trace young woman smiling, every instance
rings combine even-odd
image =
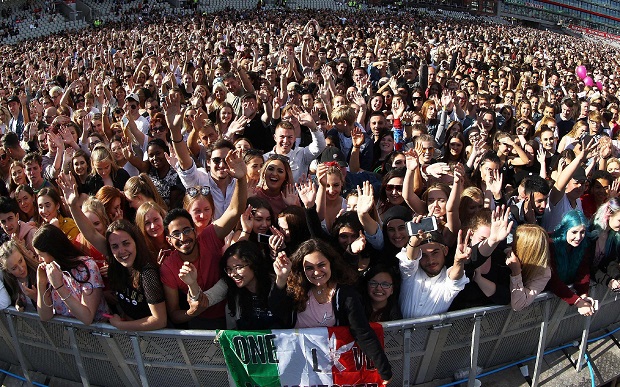
[[[265,162],[261,171],[261,177],[258,185],[255,191],[255,196],[265,199],[271,204],[273,211],[276,216],[288,205],[299,205],[299,199],[295,191],[294,186],[293,175],[287,157],[277,154],[273,154]]]
[[[120,190],[124,189],[125,184],[129,178],[129,174],[125,170],[118,167],[111,152],[104,144],[96,145],[91,154],[92,171],[85,183],[86,193],[90,195],[95,195],[99,189],[105,186],[111,186]]]
[[[69,217],[65,217],[63,212],[61,199],[56,189],[50,188],[44,188],[37,194],[37,200],[38,210],[42,223],[52,224],[63,231],[72,242],[79,235],[79,230],[75,224],[74,220]]]
[[[317,239],[311,239],[301,244],[290,260],[283,252],[273,263],[276,279],[269,296],[269,306],[275,315],[291,327],[300,328],[313,327],[350,326],[353,337],[367,356],[372,359],[386,385],[392,377],[391,366],[377,337],[369,325],[360,296],[353,286],[356,277],[350,268],[342,265],[342,260],[337,252],[326,243]]]

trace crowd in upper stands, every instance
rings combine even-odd
[[[390,366],[367,322],[418,317],[481,305],[510,304],[515,311],[527,307],[541,291],[550,290],[584,315],[594,315],[598,304],[588,295],[591,282],[619,291],[620,207],[618,52],[609,47],[546,31],[472,21],[433,18],[413,11],[332,12],[279,9],[223,12],[141,25],[117,25],[1,47],[0,102],[0,175],[7,185],[0,185],[1,266],[4,284],[1,306],[37,312],[44,321],[58,315],[74,317],[86,324],[103,320],[122,330],[149,330],[167,327],[255,329],[349,325],[364,351],[372,357],[385,381],[391,378]]]

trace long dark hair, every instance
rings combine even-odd
[[[305,257],[315,252],[321,253],[330,262],[331,274],[330,283],[353,285],[357,277],[352,268],[346,265],[334,248],[325,242],[319,239],[311,239],[302,243],[294,254],[290,257],[292,264],[291,273],[287,281],[287,291],[294,301],[295,308],[298,312],[302,312],[306,309],[306,305],[309,298],[308,293],[313,286],[307,279],[303,265]]]
[[[394,306],[398,301],[400,290],[401,280],[400,271],[395,267],[379,263],[380,264],[373,265],[365,272],[362,278],[362,286],[359,290],[363,297],[366,315],[370,321],[389,321],[390,317],[390,312]],[[368,291],[368,282],[379,273],[386,273],[390,275],[392,279],[392,285],[393,293],[388,298],[386,306],[383,309],[373,312],[370,297]]]
[[[31,252],[26,249],[23,245],[13,240],[9,240],[0,247],[0,268],[3,272],[3,279],[9,291],[11,297],[12,303],[19,302],[21,306],[26,306],[21,304],[18,299],[19,294],[23,293],[16,277],[10,273],[7,264],[8,258],[16,251],[21,254],[26,264],[28,281],[30,285],[35,285],[38,263]]]
[[[257,291],[255,295],[258,297],[262,306],[267,307],[267,301],[272,281],[272,274],[273,272],[267,264],[267,261],[261,251],[257,249],[255,243],[248,241],[240,241],[230,246],[224,253],[220,262],[220,266],[223,277],[228,287],[227,301],[230,312],[230,316],[235,317],[237,308],[237,301],[239,304],[240,316],[236,316],[239,318],[249,313],[252,307],[252,293],[245,287],[240,289],[225,271],[228,259],[234,256],[248,264],[250,269],[254,272],[254,276],[257,282]]]
[[[107,247],[108,251],[107,258],[109,266],[108,271],[108,277],[110,280],[110,287],[115,290],[125,290],[130,283],[135,288],[139,288],[139,281],[141,273],[147,265],[157,268],[157,264],[146,244],[144,237],[137,227],[126,220],[122,219],[113,222],[107,229],[105,236],[108,243]],[[109,244],[110,235],[116,231],[124,231],[133,239],[136,247],[136,256],[132,268],[132,273],[117,261],[111,251]]]
[[[32,244],[35,249],[50,254],[59,265],[62,271],[69,272],[74,279],[80,283],[85,283],[89,281],[90,277],[89,270],[81,258],[85,254],[72,243],[61,229],[51,224],[44,224],[36,232],[33,239]],[[78,280],[71,272],[73,268],[85,273],[86,276],[84,280]]]
[[[286,249],[287,253],[292,254],[303,241],[310,239],[311,235],[307,225],[305,212],[301,207],[293,205],[294,206],[289,206],[283,209],[277,217],[286,219],[290,234],[290,240],[287,244]]]

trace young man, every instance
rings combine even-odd
[[[580,197],[584,194],[587,181],[587,175],[581,163],[588,159],[596,147],[593,140],[590,143],[583,146],[584,151],[577,155],[574,160],[563,169],[550,192],[543,217],[542,227],[549,232],[553,232],[562,219],[565,213],[576,209],[583,212],[583,209]]]
[[[8,197],[0,197],[0,226],[7,235],[8,236],[19,241],[23,241],[26,248],[31,251],[34,252],[32,245],[32,241],[37,228],[31,224],[19,220],[19,208],[18,204],[15,200]]]
[[[448,247],[444,243],[441,233],[433,232],[411,237],[406,252],[397,253],[402,279],[401,291],[399,300],[403,318],[407,319],[432,315],[446,312],[454,299],[470,280],[464,274],[464,265],[471,253],[471,249],[460,235],[454,259],[454,265],[446,270],[445,264]]]
[[[355,126],[356,114],[354,109],[349,106],[340,106],[333,109],[331,116],[334,128],[327,133],[327,137],[331,135],[337,139],[335,146],[339,148],[346,156],[347,162],[350,162],[351,153],[353,146],[351,135],[352,131]],[[373,143],[372,136],[364,132],[365,141],[359,148],[359,163],[361,168],[367,171],[372,170],[373,152]]]
[[[310,127],[312,138],[312,143],[306,147],[297,147],[293,148],[296,143],[295,129],[291,123],[286,121],[281,121],[276,127],[274,137],[276,144],[272,151],[264,154],[264,159],[267,160],[271,155],[276,154],[283,155],[288,157],[294,180],[296,182],[305,174],[307,174],[310,163],[324,150],[326,145],[323,133],[317,129],[317,127],[309,113],[303,113],[299,110],[298,115],[301,124]]]
[[[42,160],[42,156],[35,152],[30,152],[23,158],[23,162],[25,166],[25,173],[29,181],[31,187],[36,194],[42,189],[48,187],[53,187],[53,184],[47,180],[43,178]]]
[[[179,276],[182,267],[186,266],[190,267],[196,276],[196,281],[199,288],[197,294],[192,290],[189,295],[195,300],[201,297],[202,290],[211,289],[221,278],[220,262],[222,255],[222,249],[225,243],[224,239],[234,228],[245,209],[247,193],[246,168],[240,151],[230,152],[225,161],[226,172],[237,181],[230,206],[224,214],[204,229],[200,234],[196,234],[195,225],[190,214],[184,209],[175,209],[170,211],[163,221],[167,240],[175,250],[164,261],[161,267],[161,279],[164,286],[168,316],[173,323],[181,326],[187,324],[188,328],[199,329],[225,329],[224,303],[221,302],[207,309],[206,306],[196,308],[190,308],[186,301],[189,290],[188,286]]]

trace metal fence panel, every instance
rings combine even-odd
[[[0,315],[0,343],[8,350],[0,351],[0,360],[19,365],[19,353],[23,353],[24,367],[52,376],[78,382],[83,381],[95,385],[189,385],[213,385],[223,387],[229,384],[225,362],[219,345],[214,342],[215,331],[188,331],[166,330],[139,333],[118,331],[106,324],[96,324],[86,327],[71,319],[55,318],[48,322],[42,323],[36,314],[23,314],[11,309]],[[486,370],[536,354],[544,308],[550,309],[547,349],[580,339],[586,320],[562,301],[542,294],[534,304],[520,312],[512,312],[509,306],[496,306],[456,312],[416,319],[384,323],[385,350],[394,370],[393,385],[422,383],[436,379],[452,377],[456,371],[464,371],[465,377],[470,367],[474,321],[479,320],[479,338],[477,350],[477,365]],[[597,286],[591,293],[593,298],[599,299],[601,310],[591,320],[591,332],[618,322],[620,318],[617,295]],[[18,333],[17,341],[19,345],[13,352],[14,340],[9,335],[13,326]],[[76,356],[81,360],[83,373],[79,374]],[[70,329],[74,333],[75,347],[71,345]]]

